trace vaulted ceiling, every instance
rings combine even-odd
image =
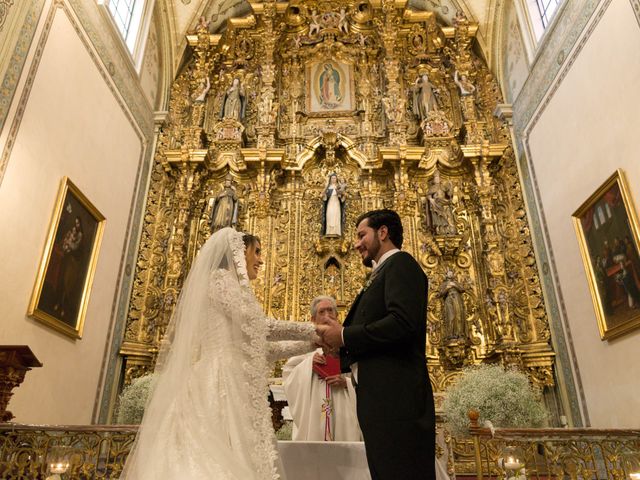
[[[225,21],[229,18],[247,15],[250,11],[249,3],[245,0],[157,0],[170,32],[171,49],[174,53],[173,64],[176,68],[186,47],[185,35],[194,29],[200,16],[204,16],[210,23],[210,28],[213,33],[224,28]],[[493,62],[492,53],[495,49],[495,27],[500,21],[501,10],[505,4],[505,0],[409,0],[409,5],[416,10],[426,10],[435,12],[440,20],[446,24],[450,24],[457,11],[462,10],[469,19],[478,23],[479,27],[477,38],[480,51],[490,66]]]

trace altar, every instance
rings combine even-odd
[[[366,457],[364,442],[284,441],[278,441],[278,449],[286,480],[324,480],[328,478],[335,480],[371,480]],[[447,457],[446,453],[437,458],[436,464],[436,480],[450,480],[447,471]],[[437,436],[437,443],[443,446],[442,433]]]
[[[336,480],[371,480],[367,464],[364,442],[330,442],[314,441],[310,442],[294,441],[278,441],[278,448],[286,478],[290,480],[324,480],[328,478]]]

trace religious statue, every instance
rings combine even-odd
[[[422,77],[417,78],[413,90],[413,112],[421,121],[427,119],[428,113],[432,110],[437,110],[437,104],[433,88],[426,73],[421,76]]]
[[[313,36],[318,34],[320,31],[320,21],[317,13],[314,9],[311,14],[311,20],[309,26],[309,36]]]
[[[343,229],[345,213],[346,187],[346,183],[339,182],[337,175],[333,172],[329,177],[328,183],[323,195],[323,235],[328,236],[341,236],[343,233]]]
[[[227,175],[221,192],[216,196],[213,207],[211,217],[211,232],[214,232],[222,228],[236,225],[238,217],[238,200],[235,188],[232,183],[232,177]]]
[[[194,102],[204,102],[205,99],[207,94],[210,89],[210,81],[207,75],[201,82],[199,90],[195,92],[199,94],[194,98]]]
[[[263,94],[261,101],[258,106],[258,114],[260,122],[264,124],[274,124],[277,116],[277,111],[279,104],[273,101],[274,95],[272,91],[268,90]]]
[[[234,78],[231,86],[225,93],[220,114],[220,119],[225,119],[229,118],[241,122],[244,117],[246,102],[245,92],[238,78]]]
[[[438,296],[443,299],[442,319],[444,330],[444,338],[448,340],[455,339],[468,339],[468,330],[465,311],[464,300],[462,295],[465,290],[460,283],[456,281],[453,270],[448,269],[445,275],[445,278],[439,290]]]
[[[468,21],[467,17],[466,16],[462,10],[457,10],[452,22],[454,26],[463,25]]]
[[[434,182],[427,192],[426,207],[426,225],[435,235],[455,235],[457,231],[453,211],[453,197],[450,184],[443,185],[440,180],[440,175],[437,169],[434,175]]]
[[[210,22],[206,20],[205,16],[200,16],[198,23],[196,27],[196,31],[208,31]]]
[[[406,101],[404,98],[399,98],[394,92],[390,96],[386,96],[382,98],[382,102],[388,119],[390,123],[400,123],[404,121]]]
[[[475,92],[476,88],[471,82],[465,74],[459,75],[459,72],[456,70],[454,74],[454,80],[456,84],[460,90],[460,94],[463,96],[471,95]]]
[[[345,8],[340,8],[338,28],[342,33],[347,34],[349,33],[349,27],[346,13]]]

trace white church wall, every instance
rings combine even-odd
[[[149,34],[140,73],[140,80],[141,86],[150,105],[155,106],[157,105],[158,90],[160,81],[160,57],[158,35],[156,24],[152,22],[149,30]]]
[[[503,60],[503,70],[506,83],[504,90],[506,102],[512,103],[518,95],[529,73],[529,68],[525,48],[522,37],[521,29],[516,12],[515,5],[510,2],[505,5],[505,30],[503,34],[506,38],[504,45]]]
[[[636,211],[640,206],[640,166],[636,138],[640,129],[638,110],[640,103],[640,48],[640,27],[629,0],[612,0],[591,33],[588,25],[585,35],[586,42],[577,41],[577,54],[570,53],[559,77],[554,82],[537,115],[525,130],[525,149],[537,190],[537,200],[546,226],[548,246],[553,256],[561,298],[572,339],[591,425],[595,427],[618,428],[640,427],[640,420],[636,413],[640,408],[640,363],[634,360],[640,347],[640,329],[613,341],[601,341],[586,276],[571,218],[573,212],[618,168],[625,170]]]
[[[123,269],[123,253],[129,240],[130,217],[138,186],[141,166],[145,151],[145,139],[110,78],[109,67],[102,64],[69,5],[60,8],[48,1],[34,42],[41,42],[42,52],[32,49],[15,96],[22,103],[9,114],[7,124],[0,134],[0,149],[6,169],[0,179],[0,223],[3,233],[0,237],[0,336],[2,344],[28,344],[45,366],[27,373],[24,383],[16,391],[9,404],[17,422],[65,424],[91,424],[101,371]],[[26,315],[61,179],[66,174],[107,218],[87,312],[82,339],[74,340],[56,332]]]

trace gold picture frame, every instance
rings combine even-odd
[[[355,91],[353,69],[353,65],[345,62],[333,59],[327,59],[310,63],[306,67],[306,104],[307,112],[310,116],[341,115],[351,115],[355,109],[354,93]]]
[[[573,213],[573,219],[596,314],[601,340],[609,340],[624,334],[640,326],[640,237],[637,216],[627,185],[623,171],[618,169]]]
[[[78,188],[65,175],[62,179],[48,233],[28,311],[28,315],[64,334],[77,339],[81,338],[99,251],[106,219]]]

